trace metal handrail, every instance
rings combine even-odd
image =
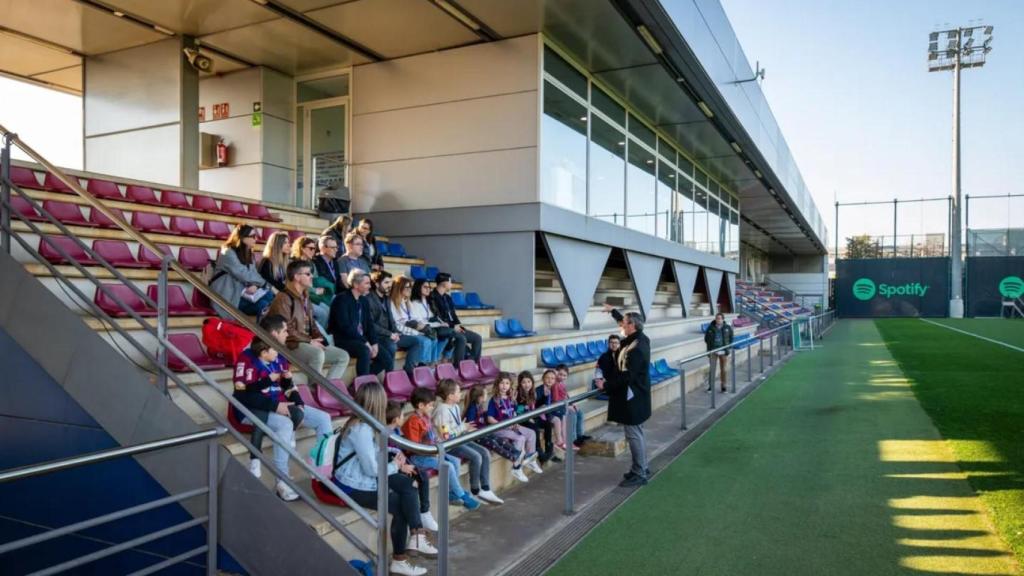
[[[94,527],[200,496],[206,496],[208,514],[74,558],[33,573],[35,575],[47,575],[60,573],[200,525],[206,524],[207,536],[205,545],[162,561],[141,571],[148,573],[182,562],[199,554],[206,553],[206,575],[213,576],[216,572],[218,517],[217,481],[219,472],[216,439],[227,432],[223,427],[180,435],[143,443],[99,451],[22,467],[0,472],[0,484],[26,479],[108,461],[201,442],[207,442],[207,486],[189,490],[57,528],[50,529],[15,541],[0,544],[0,555],[30,547]]]

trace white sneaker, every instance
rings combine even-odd
[[[299,499],[299,495],[287,485],[281,481],[276,482],[276,491],[278,495],[282,500],[287,501],[294,501]]]
[[[543,470],[542,469],[536,460],[530,460],[526,465],[530,470],[537,474],[542,474]]]
[[[519,481],[524,483],[528,483],[529,481],[527,477],[524,473],[521,468],[514,468],[511,473],[514,478]]]
[[[411,535],[407,550],[409,551],[416,552],[422,555],[431,556],[435,556],[438,554],[438,550],[430,544],[425,534],[419,533]]]
[[[538,452],[533,452],[533,453],[526,457],[525,461],[524,459],[524,464],[528,464],[533,462],[537,460],[538,456]]]
[[[249,465],[249,470],[252,475],[256,478],[261,478],[262,472],[261,461],[257,459],[251,459]]]
[[[504,503],[504,501],[494,493],[490,490],[482,490],[475,496],[481,500],[493,504],[499,505]]]
[[[392,574],[396,574],[406,576],[421,576],[427,573],[427,568],[412,565],[408,560],[393,560],[390,564],[389,571]]]
[[[436,521],[432,515],[430,511],[421,513],[421,522],[423,527],[428,530],[432,532],[436,532],[440,529]]]

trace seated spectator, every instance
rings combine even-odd
[[[433,413],[433,422],[441,440],[445,441],[476,429],[473,424],[464,422],[462,416],[462,393],[460,385],[454,380],[446,378],[437,383],[437,404]],[[491,491],[489,479],[490,465],[490,457],[486,448],[477,442],[470,442],[450,449],[449,454],[469,464],[469,480],[473,497],[492,504],[502,504],[504,501]]]
[[[316,275],[315,261],[317,246],[317,242],[309,237],[301,237],[295,241],[292,247],[292,261],[301,261],[309,263],[311,268],[314,272],[314,282],[309,292],[312,308],[313,316],[319,327],[324,328],[328,322],[330,302],[328,289],[323,281],[319,284],[315,281]]]
[[[416,474],[412,476],[419,492],[420,508],[420,517],[424,528],[432,532],[436,532],[440,529],[430,510],[430,478],[427,470],[417,467]],[[402,415],[402,403],[388,400],[386,414],[386,423],[391,432],[392,436],[401,437]],[[389,461],[402,452],[399,448],[389,441]]]
[[[420,339],[401,333],[398,328],[390,311],[389,298],[393,283],[391,274],[382,270],[371,273],[372,289],[368,297],[369,305],[378,339],[387,358],[388,366],[386,370],[393,370],[395,356],[399,349],[404,350],[406,354],[403,369],[411,375],[413,368],[417,366],[421,360],[422,345]]]
[[[362,218],[359,223],[355,231],[362,237],[365,246],[363,251],[362,256],[371,271],[383,270],[383,256],[377,249],[372,220],[368,218]]]
[[[269,284],[257,271],[254,263],[253,248],[257,239],[257,233],[255,228],[246,224],[240,224],[233,229],[229,237],[221,247],[209,285],[219,295],[228,302],[238,307],[241,312],[250,316],[262,317],[266,312],[274,297]],[[230,319],[230,314],[214,302],[214,307],[219,316]]]
[[[336,293],[343,288],[342,276],[336,263],[338,255],[338,243],[331,236],[321,236],[318,243],[319,247],[319,253],[313,260],[317,277],[323,278],[332,282],[332,292]]]
[[[553,430],[553,425],[546,415],[542,415],[527,421],[523,422],[523,426],[532,429],[538,437],[538,443],[543,434],[544,444],[543,449],[538,445],[539,454],[538,461],[542,465],[550,460],[559,461],[560,459],[554,455]],[[537,408],[537,397],[533,375],[528,369],[519,373],[515,390],[516,406],[516,415],[532,411]]]
[[[297,260],[289,263],[286,271],[287,283],[284,290],[278,293],[270,307],[270,314],[278,314],[285,318],[288,326],[288,334],[286,344],[304,362],[317,372],[322,373],[325,363],[330,363],[331,367],[326,375],[327,379],[338,379],[342,377],[349,362],[349,356],[345,350],[326,344],[322,333],[313,320],[308,293],[312,284],[312,268],[309,262]]]
[[[430,302],[433,315],[452,329],[450,342],[454,342],[453,360],[456,364],[466,358],[466,349],[468,344],[470,352],[470,357],[478,363],[482,350],[482,339],[479,334],[466,329],[462,325],[457,315],[453,301],[449,293],[451,289],[451,276],[446,273],[439,273],[435,279],[435,287],[430,296]]]
[[[370,267],[366,261],[362,257],[364,246],[364,239],[358,234],[354,232],[345,237],[345,242],[346,252],[337,259],[339,274],[344,284],[351,270],[361,270],[368,274],[370,273]]]
[[[510,461],[513,465],[511,475],[517,480],[525,483],[529,481],[522,469],[524,454],[522,450],[517,448],[511,441],[493,434],[488,434],[477,438],[476,442],[493,452]],[[484,386],[475,386],[470,390],[465,415],[465,422],[478,429],[488,426],[487,417],[488,406]]]
[[[410,400],[414,410],[408,417],[402,428],[402,435],[410,440],[421,444],[434,445],[438,443],[440,439],[433,425],[432,417],[435,403],[435,392],[422,386],[413,391]],[[448,462],[449,496],[449,501],[460,501],[469,510],[474,510],[480,507],[480,503],[461,487],[459,479],[461,462],[458,458],[450,454],[446,454],[444,459]],[[440,470],[439,460],[436,456],[414,454],[408,458],[417,468]]]
[[[555,395],[554,389],[557,381],[557,374],[554,370],[548,369],[543,372],[542,377],[541,386],[536,387],[536,400],[535,407],[545,407],[556,403],[554,399]],[[564,452],[567,448],[563,436],[565,416],[565,410],[560,408],[547,413],[543,418],[550,424],[553,435],[553,445]],[[578,451],[578,447],[574,446],[573,449]]]
[[[390,573],[417,576],[426,574],[426,568],[412,565],[408,560],[407,551],[411,550],[423,555],[436,555],[438,550],[429,544],[420,516],[419,496],[413,481],[417,469],[399,452],[387,465],[389,494],[388,509],[392,516],[390,530],[393,557],[389,567]],[[341,443],[336,456],[340,463],[334,477],[335,483],[358,504],[372,510],[376,510],[378,493],[377,483],[379,442],[384,442],[370,424],[353,414],[346,423],[341,433]],[[355,393],[355,401],[378,422],[385,422],[387,398],[382,386],[377,383],[367,383]]]
[[[333,239],[338,247],[343,245],[346,237],[351,231],[352,219],[348,214],[341,214],[320,234]]]
[[[419,321],[412,317],[410,299],[413,287],[413,280],[405,276],[399,276],[395,281],[391,289],[388,303],[390,313],[397,329],[401,333],[403,338],[408,337],[415,338],[419,343],[419,359],[425,363],[436,363],[440,350],[437,349],[438,341],[432,328],[426,323]],[[387,272],[376,272],[373,274],[384,274]],[[401,347],[401,339],[398,346]]]
[[[561,402],[568,398],[567,383],[569,372],[569,367],[565,364],[559,364],[556,368],[556,382],[554,388],[553,402]],[[584,414],[579,404],[573,404],[568,409],[575,414],[574,432],[575,431],[573,444],[577,447],[582,447],[585,442],[591,439],[591,436],[584,434]],[[566,433],[564,437],[568,438],[568,430],[566,427]],[[567,427],[568,421],[566,417],[565,423]]]
[[[349,273],[347,283],[351,288],[340,292],[335,298],[331,306],[328,328],[333,337],[335,345],[344,350],[352,357],[356,359],[356,375],[378,374],[394,361],[388,361],[375,328],[367,296],[371,289],[370,277],[363,271],[357,269]]]
[[[488,404],[486,419],[487,423],[491,425],[516,417],[516,403],[513,388],[513,374],[506,372],[501,372],[493,384],[491,398]],[[521,463],[539,475],[543,471],[537,463],[536,434],[532,429],[516,424],[496,431],[494,435],[511,441],[520,452],[524,455]]]
[[[287,233],[283,232],[275,232],[270,236],[263,250],[263,257],[257,268],[260,275],[278,292],[284,289],[286,281],[286,268],[289,261],[291,246]]]
[[[412,295],[410,299],[410,313],[411,319],[432,329],[437,342],[436,343],[433,358],[425,361],[435,364],[440,361],[443,351],[452,335],[453,331],[448,325],[438,319],[433,313],[430,306],[430,299],[431,287],[427,281],[422,279],[414,281],[412,289]]]

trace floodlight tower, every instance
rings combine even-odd
[[[960,75],[963,68],[981,67],[985,64],[986,56],[991,50],[993,26],[979,25],[930,33],[928,56],[929,72],[952,70],[954,78],[953,85],[953,156],[952,177],[953,189],[951,237],[950,242],[951,274],[951,299],[949,305],[949,316],[955,318],[963,318],[962,279],[961,218],[960,136]],[[939,45],[941,37],[945,37],[946,47],[940,50]],[[976,33],[985,39],[980,43],[976,43]]]

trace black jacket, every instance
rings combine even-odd
[[[650,356],[650,341],[643,332],[636,332],[622,340],[621,347],[615,362],[608,362],[610,371],[605,372],[605,389],[609,397],[608,420],[626,425],[638,425],[648,420],[651,414],[651,387],[649,374]],[[624,371],[619,369],[620,360],[625,355]],[[632,390],[633,397],[627,401],[627,390]]]
[[[336,296],[331,306],[328,324],[328,329],[336,342],[344,340],[364,340],[371,344],[376,342],[376,333],[369,305],[366,297],[362,297],[357,300],[350,290],[345,290]],[[363,335],[359,335],[358,328],[360,321],[360,310]]]
[[[379,250],[377,249],[375,236],[371,234],[368,237],[364,238],[364,248],[361,258],[367,262],[371,271],[375,266],[383,269],[383,257]]]
[[[453,328],[461,323],[457,315],[455,307],[451,296],[447,293],[442,295],[434,289],[429,296],[429,301],[433,314],[437,317],[439,321],[444,322]]]
[[[718,328],[715,322],[711,322],[704,335],[704,339],[706,344],[707,350],[712,350],[716,348],[714,344],[717,332],[721,330],[724,337],[722,345],[727,345],[733,343],[734,332],[732,327],[727,322],[723,322],[722,329]]]
[[[269,258],[263,258],[257,266],[257,272],[271,285],[278,291],[283,291],[285,288],[285,281],[286,279],[283,273],[281,278],[276,278],[273,273],[273,266]]]
[[[615,364],[617,361],[612,352],[609,350],[601,354],[597,360],[597,368],[600,369],[605,378],[607,379],[610,373],[617,371]]]
[[[390,306],[387,298],[382,298],[373,290],[366,297],[375,329],[376,333],[384,337],[390,337],[390,335],[399,331],[391,314],[390,310]]]
[[[313,261],[317,276],[329,279],[334,285],[336,291],[340,291],[344,288],[340,279],[339,268],[337,262],[330,262],[322,255],[317,255]]]

